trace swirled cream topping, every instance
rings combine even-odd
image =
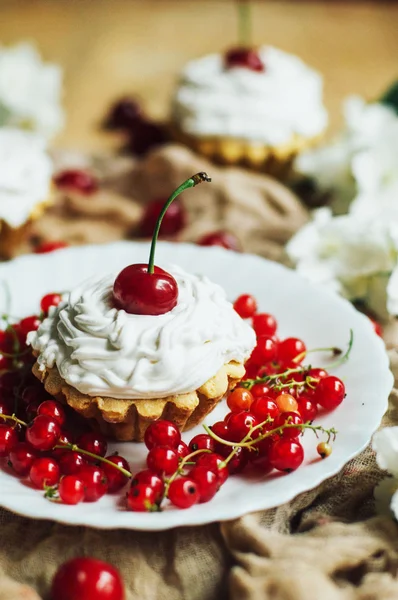
[[[321,76],[297,57],[272,47],[262,47],[259,52],[265,67],[264,72],[255,72],[242,67],[225,68],[223,55],[214,54],[189,62],[182,73],[172,105],[173,120],[181,130],[187,133],[200,136],[226,136],[274,145],[288,143],[295,134],[310,138],[322,133],[328,122],[327,112],[323,104],[323,82]]]
[[[253,329],[240,318],[228,301],[222,288],[205,277],[189,274],[176,267],[166,268],[177,280],[179,291],[178,303],[173,310],[163,315],[155,316],[129,314],[112,306],[112,289],[116,274],[86,282],[71,292],[69,298],[53,309],[37,331],[29,335],[29,342],[39,354],[38,361],[43,370],[56,365],[63,379],[81,392],[91,396],[98,395],[122,399],[157,398],[194,391],[214,375],[228,361],[244,362],[249,356],[256,342]]]
[[[36,205],[46,201],[50,191],[52,172],[52,163],[46,152],[44,138],[32,133],[9,127],[0,128],[0,218],[8,223],[11,227],[16,228],[20,226],[28,220]]]

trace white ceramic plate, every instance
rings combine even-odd
[[[145,530],[162,530],[178,526],[196,525],[235,518],[249,512],[277,506],[314,487],[336,473],[368,444],[386,409],[393,381],[383,343],[374,333],[368,319],[359,313],[346,301],[321,288],[312,285],[290,270],[255,256],[235,253],[218,248],[203,248],[192,245],[160,243],[157,249],[157,264],[175,263],[190,271],[205,274],[225,288],[231,301],[242,293],[252,293],[258,300],[260,309],[276,315],[281,336],[296,336],[304,338],[308,348],[331,346],[346,347],[350,329],[354,330],[354,344],[349,361],[336,372],[345,381],[347,392],[346,400],[334,411],[318,419],[317,423],[327,427],[333,426],[339,431],[331,457],[322,461],[316,455],[316,439],[310,430],[304,436],[305,462],[298,470],[288,475],[231,476],[211,502],[183,510],[170,508],[160,513],[136,513],[125,511],[119,497],[108,495],[95,504],[85,503],[72,507],[49,502],[41,493],[32,489],[10,474],[0,470],[0,505],[27,517],[51,519],[69,524],[88,525],[100,528],[123,528]],[[44,255],[30,255],[0,265],[0,281],[6,282],[11,295],[11,313],[22,317],[35,312],[43,295],[52,291],[66,290],[95,273],[116,272],[129,263],[147,261],[148,247],[146,243],[119,242],[114,244],[71,248]],[[146,452],[143,444],[111,444],[111,450],[117,450],[131,461],[133,471],[143,468]],[[227,413],[224,402],[207,418],[210,425]],[[200,426],[183,436],[186,441],[202,430]],[[313,356],[312,364],[322,364],[322,358]]]

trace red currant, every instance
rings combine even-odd
[[[101,498],[108,491],[108,483],[106,475],[102,469],[94,465],[87,464],[87,465],[82,466],[78,474],[84,485],[85,492],[85,496],[84,500],[87,502],[95,502]]]
[[[250,391],[242,387],[238,387],[231,392],[227,398],[227,404],[229,409],[233,412],[248,411],[250,408],[254,399]]]
[[[122,473],[122,472],[106,463],[102,463],[102,467],[108,481],[108,493],[113,493],[117,492],[127,483],[128,477]],[[107,460],[120,467],[128,471],[130,470],[129,464],[126,459],[121,456],[117,455],[107,456]]]
[[[251,413],[257,418],[258,422],[262,422],[268,419],[276,419],[279,414],[279,409],[275,402],[271,398],[264,396],[266,397],[259,397],[255,399],[251,407]]]
[[[164,216],[160,229],[159,235],[168,236],[172,236],[180,232],[185,227],[186,217],[184,208],[177,198],[170,206]],[[155,228],[157,220],[165,204],[166,200],[156,200],[147,205],[139,229],[141,235],[145,237],[151,237]]]
[[[65,451],[63,455],[59,457],[59,464],[62,475],[70,475],[77,474],[83,466],[87,464],[87,462],[82,454],[78,452],[74,451]]]
[[[8,425],[0,423],[0,457],[7,457],[12,449],[17,445],[19,441],[18,436],[16,429]]]
[[[70,245],[66,242],[62,241],[48,241],[40,243],[38,246],[37,245],[34,249],[34,253],[39,254],[43,254],[52,252],[61,249],[68,247]]]
[[[149,450],[156,446],[167,446],[171,448],[177,448],[181,441],[181,435],[175,424],[170,421],[164,420],[160,420],[149,425],[145,433],[144,441]]]
[[[149,452],[147,456],[147,465],[150,470],[158,474],[169,475],[173,474],[178,469],[178,455],[176,451],[166,446],[154,446]]]
[[[286,424],[293,425],[302,425],[303,421],[301,417],[298,413],[294,412],[285,412],[280,414],[275,423],[275,427],[280,427]],[[302,429],[299,427],[289,427],[282,430],[281,437],[287,439],[295,439],[302,433]]]
[[[42,402],[38,408],[37,413],[39,415],[46,415],[58,422],[61,427],[64,424],[66,419],[65,412],[62,406],[59,402],[52,400],[49,400]]]
[[[79,557],[68,561],[59,568],[52,582],[51,591],[51,600],[125,600],[125,595],[124,586],[119,571],[114,567],[108,563],[94,558],[83,557]]]
[[[324,409],[331,410],[340,405],[346,395],[344,383],[338,378],[334,376],[329,376],[320,380],[317,386],[315,394],[315,399]]]
[[[78,441],[78,445],[81,449],[92,453],[96,455],[104,457],[107,451],[107,442],[105,438],[101,433],[95,432],[87,432],[80,437]]]
[[[179,457],[181,459],[185,458],[189,453],[189,448],[187,444],[183,441],[179,441],[181,442],[179,443],[176,450]]]
[[[181,509],[189,508],[199,501],[200,496],[197,484],[193,479],[186,477],[181,477],[171,481],[168,492],[168,496],[171,502],[176,506]]]
[[[156,493],[153,487],[147,484],[143,483],[139,483],[131,487],[127,495],[127,505],[129,509],[133,511],[144,512],[148,512],[155,509],[157,505],[156,502],[157,502]]]
[[[271,464],[275,469],[289,473],[290,472],[297,469],[303,461],[304,457],[304,451],[302,445],[296,440],[284,439],[280,439],[272,445],[269,456]]]
[[[61,433],[61,429],[59,423],[46,415],[39,415],[30,423],[26,431],[26,441],[37,450],[48,450],[52,449],[59,439]]]
[[[259,54],[255,49],[251,48],[238,47],[238,48],[229,49],[224,58],[225,62],[225,67],[229,69],[238,67],[248,69],[257,72],[262,72],[265,70],[265,66]]]
[[[253,466],[264,474],[271,472],[273,468],[270,461],[270,452],[271,448],[275,442],[272,436],[265,438],[256,444],[255,447],[256,452],[250,452],[248,455],[249,460]]]
[[[211,470],[206,467],[202,466],[198,466],[193,468],[190,472],[190,478],[194,480],[197,486],[199,494],[199,502],[202,503],[207,502],[213,498],[219,488],[219,484],[217,475]]]
[[[228,232],[218,231],[202,236],[197,242],[198,245],[203,246],[217,246],[222,247],[229,250],[238,251],[241,249],[239,241],[236,236]]]
[[[207,434],[198,434],[190,441],[189,446],[190,453],[199,450],[206,449],[214,452],[215,446],[215,442],[213,438]]]
[[[245,319],[252,317],[256,313],[257,309],[257,303],[255,299],[252,295],[247,294],[243,294],[236,299],[233,305],[234,309],[238,313],[240,317]]]
[[[26,340],[26,338],[27,334],[32,331],[36,331],[39,327],[41,323],[41,321],[39,317],[35,315],[32,315],[21,320],[19,324],[20,330]]]
[[[204,454],[200,455],[197,461],[196,466],[201,466],[206,467],[212,471],[217,475],[219,485],[221,485],[225,482],[228,477],[228,470],[226,465],[225,465],[223,457],[217,454],[202,453]]]
[[[313,368],[308,371],[308,376],[315,379],[322,379],[328,376],[328,374],[326,370],[322,368]]]
[[[305,423],[311,422],[317,417],[318,411],[317,404],[305,395],[300,395],[297,400],[299,413]]]
[[[257,383],[259,384],[255,384],[251,389],[251,392],[254,398],[256,398],[265,396],[269,396],[272,389],[268,384],[264,383]]]
[[[284,340],[280,341],[278,345],[277,356],[278,361],[283,365],[289,365],[293,360],[296,365],[298,365],[305,359],[306,347],[303,341],[297,338],[287,338]],[[299,356],[301,358],[298,360],[297,360]]]
[[[55,306],[55,307],[59,305],[62,300],[62,296],[60,294],[56,293],[52,293],[46,295],[41,299],[40,306],[41,309],[44,314],[47,315],[49,311],[50,307]]]
[[[274,361],[276,357],[278,348],[277,344],[273,338],[265,336],[261,336],[257,339],[257,343],[252,353],[250,360],[254,363],[258,365],[262,365],[266,363]]]
[[[70,505],[75,505],[83,501],[85,496],[84,484],[81,480],[77,475],[70,474],[62,477],[59,483],[58,490],[59,496],[63,503]]]
[[[164,482],[158,475],[147,469],[137,473],[132,480],[131,485],[132,487],[140,484],[149,486],[153,489],[155,496],[155,502],[160,502],[163,496],[164,491],[165,487]]]
[[[74,170],[66,170],[58,174],[54,179],[54,181],[58,188],[63,189],[71,189],[86,195],[90,195],[96,192],[98,188],[98,183],[95,177],[90,173],[80,170]]]
[[[39,489],[43,489],[47,486],[52,486],[59,482],[60,476],[60,469],[58,463],[53,458],[47,457],[38,457],[33,460],[29,473],[30,478],[35,487]]]
[[[58,441],[57,445],[64,445],[66,446],[74,443],[74,439],[73,434],[69,431],[62,431]],[[59,448],[53,449],[51,453],[54,458],[60,459],[64,455],[69,453],[70,449],[66,447],[65,449]]]
[[[257,337],[264,336],[274,336],[277,330],[277,323],[274,317],[267,313],[259,313],[254,315],[252,319],[252,325],[256,333]]]
[[[37,454],[31,446],[25,442],[18,442],[12,449],[9,454],[9,461],[13,469],[18,475],[22,476],[26,476],[29,472],[33,462],[37,455]]]
[[[233,413],[231,417],[228,422],[228,426],[229,434],[231,440],[236,442],[240,442],[244,437],[248,435],[249,431],[254,427],[259,424],[259,422],[254,415],[246,411],[242,411],[238,413]]]
[[[290,394],[286,393],[281,393],[276,397],[275,402],[278,408],[281,413],[288,412],[297,412],[298,408],[298,404],[296,399]]]
[[[247,464],[248,460],[248,453],[245,449],[241,447],[235,448],[235,453],[232,458],[228,461],[227,466],[228,470],[230,474],[236,474],[240,472],[244,469]],[[231,452],[232,448],[229,446],[227,456]]]

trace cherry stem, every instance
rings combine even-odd
[[[28,424],[25,422],[19,419],[14,415],[10,415],[0,414],[0,418],[4,419],[5,420],[12,420],[14,423],[19,424],[25,427],[28,427]]]
[[[129,479],[133,476],[132,473],[109,460],[103,457],[91,452],[84,450],[80,448],[75,444],[59,444],[55,446],[54,445],[54,449],[68,449],[90,457],[100,461],[109,465],[120,471],[124,475]]]
[[[154,231],[151,244],[148,266],[148,273],[153,274],[154,272],[155,249],[162,221],[164,216],[174,199],[185,190],[195,186],[202,182],[211,182],[211,178],[204,172],[199,172],[184,182],[174,191],[166,202],[157,220]]]
[[[252,34],[251,8],[249,0],[238,0],[238,16],[239,38],[240,45],[243,47],[250,47],[251,44]]]

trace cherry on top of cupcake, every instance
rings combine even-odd
[[[224,56],[224,64],[226,69],[237,68],[243,68],[257,72],[265,72],[265,65],[259,53],[252,45],[252,27],[251,6],[249,0],[237,0],[238,16],[238,29],[239,45],[227,50]]]
[[[116,307],[122,309],[131,314],[150,315],[160,315],[169,312],[176,306],[178,299],[178,286],[174,277],[159,267],[154,265],[156,244],[163,218],[172,202],[181,192],[202,182],[210,182],[211,180],[206,173],[200,172],[183,182],[171,195],[164,205],[156,221],[152,239],[148,264],[133,264],[126,267],[118,274],[114,283],[113,292],[113,299]]]

